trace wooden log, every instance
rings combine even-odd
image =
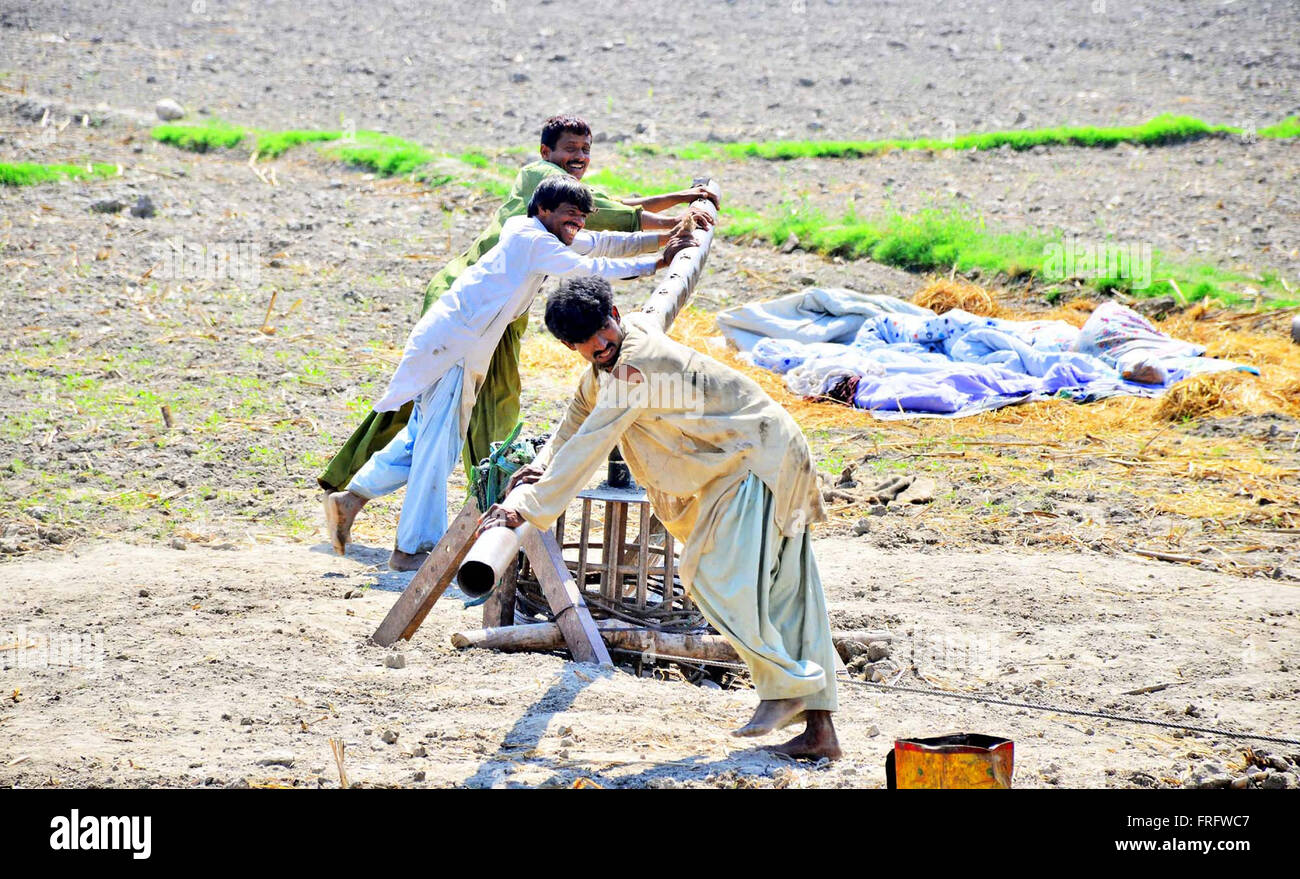
[[[536,652],[566,649],[564,636],[557,624],[553,622],[545,622],[508,626],[492,627],[453,633],[451,640],[452,645],[459,649],[477,648],[498,650],[504,652]],[[596,623],[597,629],[603,635],[605,631],[617,628],[626,628],[628,624],[617,621],[602,620]]]
[[[599,634],[581,591],[565,564],[561,550],[552,533],[531,529],[526,536],[523,547],[571,654],[576,661],[609,666],[614,665]]]
[[[667,633],[641,628],[627,622],[615,620],[602,620],[595,623],[603,642],[611,648],[641,652],[649,651],[666,658],[677,657],[699,661],[740,662],[740,658],[730,643],[721,635]],[[498,650],[504,652],[543,652],[564,649],[565,640],[560,628],[553,622],[490,628],[454,633],[450,641],[459,649],[477,648]],[[859,630],[833,633],[833,640],[848,640],[889,641],[892,637],[888,632]]]
[[[474,498],[470,497],[463,508],[374,633],[371,639],[377,644],[388,647],[400,639],[410,639],[450,583],[461,562],[473,544],[473,537],[481,513]]]
[[[721,635],[697,635],[659,632],[640,628],[621,621],[602,620],[595,625],[604,644],[611,648],[643,653],[648,651],[666,658],[675,657],[699,661],[740,662],[740,658],[732,646]],[[566,641],[558,625],[550,622],[458,632],[452,635],[452,645],[460,649],[477,648],[498,650],[504,652],[542,652],[563,649]]]

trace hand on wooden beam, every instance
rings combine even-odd
[[[695,284],[701,276],[714,235],[716,219],[716,205],[720,203],[720,186],[711,178],[697,178],[694,187],[708,193],[693,202],[687,214],[692,216],[702,211],[714,222],[706,224],[694,219],[697,227],[689,237],[672,235],[657,269],[670,268],[669,272],[648,299],[642,311],[655,317],[665,332],[690,296]]]

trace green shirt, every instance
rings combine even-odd
[[[538,160],[521,168],[506,199],[498,209],[491,223],[473,243],[467,251],[451,261],[430,281],[426,289],[421,314],[425,312],[433,302],[449,289],[459,275],[476,262],[498,242],[503,223],[509,218],[525,214],[529,200],[539,183],[549,175],[568,173],[551,162]],[[592,192],[595,210],[588,218],[586,228],[596,231],[619,231],[632,232],[640,230],[642,208],[626,206],[593,187],[588,187]]]

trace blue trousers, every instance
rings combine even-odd
[[[398,526],[396,548],[410,554],[432,549],[445,533],[447,526],[447,482],[459,456],[465,438],[460,428],[463,369],[457,365],[416,398],[411,417],[405,426],[384,449],[372,456],[349,483],[348,490],[369,499],[387,495],[405,486],[406,490]]]

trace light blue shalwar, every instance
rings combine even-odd
[[[389,494],[406,485],[406,490],[397,531],[396,548],[410,554],[431,550],[445,533],[447,526],[447,481],[456,464],[465,438],[462,425],[463,366],[456,365],[434,384],[416,397],[411,417],[405,426],[384,449],[373,456],[352,479],[347,490],[369,499]]]
[[[776,524],[774,494],[751,472],[718,520],[711,549],[701,555],[690,585],[690,594],[707,620],[729,641],[749,667],[757,693],[762,700],[804,698],[807,710],[837,711],[836,673],[837,664],[825,599],[808,530],[787,538]]]

